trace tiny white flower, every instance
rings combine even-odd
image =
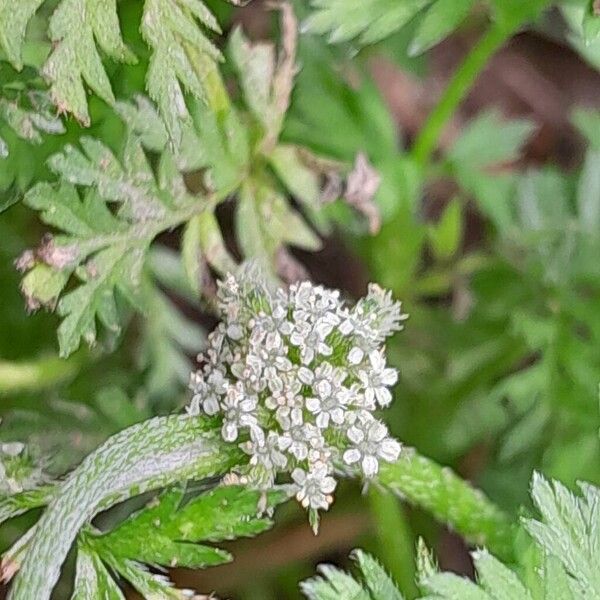
[[[300,468],[296,468],[292,473],[292,478],[298,489],[296,497],[303,507],[318,510],[327,510],[334,500],[332,495],[336,486],[336,481],[329,473],[326,464],[319,464],[312,467],[308,472]]]
[[[284,372],[289,372],[293,366],[290,360],[287,357],[279,356],[275,358],[275,365],[278,370]]]
[[[362,369],[358,372],[359,379],[364,387],[365,396],[368,402],[373,402],[375,399],[381,407],[385,407],[389,405],[392,399],[392,395],[388,387],[394,385],[397,381],[397,372],[395,369],[386,367],[385,359],[382,351],[374,350],[369,355],[369,367]]]
[[[349,351],[348,356],[348,360],[351,365],[358,365],[363,360],[364,356],[364,351],[360,348],[355,346]]]
[[[251,435],[251,440],[242,445],[242,449],[251,456],[250,464],[254,466],[261,466],[268,470],[282,470],[286,468],[288,460],[284,454],[279,449],[279,436],[270,430],[266,438],[262,435],[256,435],[256,428]]]
[[[314,375],[313,371],[308,368],[304,366],[302,366],[298,369],[297,374],[298,378],[303,384],[308,385],[312,384],[314,380]]]
[[[329,426],[330,420],[337,425],[341,425],[344,421],[345,411],[344,396],[341,394],[331,395],[323,398],[310,397],[306,399],[306,407],[310,412],[316,416],[316,425],[321,429],[325,429]]]
[[[318,441],[321,436],[317,427],[309,423],[292,423],[292,426],[279,437],[279,447],[282,451],[286,451],[300,461],[307,459],[310,447]]]
[[[400,451],[400,444],[388,436],[387,426],[370,416],[370,412],[362,415],[347,431],[347,436],[354,446],[343,453],[343,461],[348,465],[353,465],[360,462],[362,470],[365,476],[370,478],[377,474],[379,467],[379,458],[391,462],[398,458]]]
[[[201,411],[200,408],[201,396],[195,395],[185,409],[188,416],[195,417],[199,416]]]
[[[228,337],[234,340],[239,340],[243,337],[244,333],[243,329],[239,323],[235,323],[235,322],[228,325],[226,333]]]
[[[246,397],[239,382],[234,386],[230,386],[221,404],[224,419],[222,429],[222,436],[225,441],[232,442],[238,438],[240,427],[252,427],[257,425],[257,420],[254,413],[257,406],[257,400],[256,396]]]

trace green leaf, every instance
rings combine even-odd
[[[335,567],[328,565],[319,565],[318,570],[319,576],[301,583],[301,590],[306,597],[310,600],[339,600],[341,597],[349,600],[371,600],[369,592],[357,581],[349,574]]]
[[[5,188],[12,183],[11,170],[15,170],[17,175],[26,170],[18,158],[20,146],[27,148],[28,156],[26,175],[32,178],[36,176],[36,170],[30,165],[39,159],[31,156],[28,144],[39,146],[45,141],[45,135],[59,135],[65,133],[65,128],[52,103],[49,94],[36,70],[29,67],[18,73],[8,63],[0,60],[0,159],[1,163],[0,188]],[[18,12],[10,10],[11,19]],[[2,4],[0,0],[0,13],[2,9]],[[0,15],[0,23],[4,17]],[[23,145],[20,140],[28,143]],[[2,31],[0,24],[0,35]]]
[[[278,140],[289,104],[297,68],[295,63],[297,47],[298,26],[294,12],[290,4],[283,3],[277,6],[281,12],[281,50],[276,53],[274,44],[264,43],[250,43],[239,28],[235,30],[230,40],[230,52],[233,63],[237,70],[246,104],[263,129],[263,136],[259,145],[260,152],[270,152]]]
[[[180,590],[176,589],[173,583],[165,576],[151,573],[145,566],[132,561],[120,561],[110,560],[113,569],[130,582],[137,592],[144,598],[148,600],[185,600],[191,597],[190,590]]]
[[[249,170],[250,153],[249,134],[237,111],[231,106],[217,113],[204,103],[196,102],[191,105],[192,116],[199,143],[194,149],[198,157],[198,167],[208,170],[203,182],[209,191],[224,190],[232,191],[239,186],[244,174]]]
[[[584,24],[592,30],[591,25],[596,25],[592,22],[588,23],[589,15],[588,8],[589,4],[589,0],[577,0],[573,2],[563,2],[560,6],[560,10],[568,28],[567,33],[567,40],[572,47],[576,50],[583,59],[593,67],[597,69],[600,65],[600,38],[586,40],[586,35],[584,31]]]
[[[42,143],[42,133],[55,135],[65,133],[65,129],[61,120],[54,115],[47,95],[43,92],[30,91],[27,96],[28,106],[20,105],[17,99],[11,100],[0,98],[0,117],[20,138],[36,144]]]
[[[146,0],[142,19],[141,33],[152,50],[146,80],[146,84],[149,95],[156,103],[172,140],[178,145],[182,136],[182,129],[189,120],[189,115],[184,95],[184,89],[190,92],[197,98],[205,102],[209,101],[207,89],[207,81],[215,68],[214,64],[222,58],[220,52],[204,33],[202,26],[212,32],[220,33],[220,27],[214,16],[201,0]]]
[[[125,124],[130,133],[138,137],[143,146],[149,150],[156,152],[162,152],[168,144],[168,135],[164,124],[151,101],[143,95],[136,94],[133,102],[125,102],[119,101],[115,103],[115,109]]]
[[[222,275],[228,272],[234,272],[236,268],[236,262],[230,254],[225,245],[219,224],[214,214],[208,210],[190,219],[184,231],[182,243],[182,259],[189,284],[192,290],[198,295],[201,291],[202,281],[206,267],[205,262]]]
[[[267,181],[259,179],[247,180],[241,189],[236,218],[236,224],[237,236],[242,250],[245,256],[255,258],[261,261],[264,267],[268,269],[274,262],[276,251],[284,244],[289,244],[310,250],[317,250],[320,246],[320,240],[299,215],[288,204],[285,198]]]
[[[201,144],[193,123],[188,119],[182,123],[182,136],[179,144],[174,147],[169,142],[169,136],[164,123],[153,103],[144,95],[138,94],[134,96],[134,102],[119,102],[115,103],[115,109],[126,125],[129,134],[139,139],[143,147],[153,152],[163,153],[166,149],[172,151],[175,164],[180,171],[194,171],[203,167],[199,148]]]
[[[473,557],[478,576],[478,583],[483,589],[487,590],[492,598],[517,598],[525,600],[531,600],[531,595],[514,572],[485,550],[481,550],[473,553]]]
[[[53,309],[70,276],[69,271],[56,270],[43,263],[35,265],[23,278],[21,284],[21,291],[25,299],[26,305],[29,310],[36,310],[43,306]]]
[[[143,594],[148,594],[155,583],[148,579],[144,570],[139,573],[131,570],[139,570],[138,563],[176,567],[202,568],[228,562],[233,559],[229,552],[199,543],[204,541],[215,542],[259,534],[272,526],[272,521],[262,516],[260,511],[269,511],[289,497],[288,492],[280,488],[267,493],[250,490],[240,486],[223,486],[202,494],[186,501],[183,487],[175,487],[167,491],[111,531],[103,534],[85,533],[85,542]],[[167,586],[164,591],[173,589]]]
[[[577,600],[571,589],[568,576],[563,566],[559,560],[552,556],[546,556],[544,567],[544,573],[545,577],[544,586],[544,600]]]
[[[521,148],[533,131],[534,127],[532,123],[526,120],[515,120],[504,122],[497,111],[491,110],[478,115],[463,131],[448,153],[448,158],[453,165],[465,170],[480,170],[503,163],[509,162],[518,158]]]
[[[62,0],[52,15],[49,25],[49,36],[53,44],[53,50],[44,66],[43,73],[50,83],[52,97],[60,112],[71,112],[79,122],[86,126],[90,124],[85,83],[99,96],[109,104],[113,104],[115,100],[109,79],[101,60],[97,45],[112,59],[121,62],[135,62],[135,57],[122,41],[116,7],[116,0]]]
[[[580,484],[583,496],[579,498],[558,482],[549,482],[536,473],[533,478],[531,495],[544,520],[524,519],[524,526],[544,551],[550,555],[556,557],[569,575],[571,589],[576,597],[600,598],[600,573],[597,567],[600,560],[600,546],[598,539],[600,528],[600,490],[592,485]]]
[[[329,42],[336,43],[358,38],[360,43],[365,45],[377,42],[405,26],[428,4],[431,0],[405,0],[401,2],[394,0],[312,0],[311,5],[315,11],[306,20],[304,24],[305,29],[314,33],[329,33]]]
[[[461,207],[459,200],[455,198],[447,204],[437,224],[433,225],[428,228],[428,232],[431,246],[434,254],[439,260],[447,260],[453,257],[458,250],[462,240],[463,230],[463,219]]]
[[[456,599],[467,600],[494,600],[489,595],[474,582],[453,573],[434,573],[420,581],[420,585],[428,594],[427,598],[434,598],[437,600],[452,600]]]
[[[532,550],[541,558],[538,565],[520,564],[513,570],[483,549],[473,553],[473,558],[478,580],[473,581],[449,572],[439,572],[423,550],[418,550],[422,557],[419,567],[419,585],[428,599],[445,600],[531,600],[535,598],[544,598],[548,600],[572,600],[576,598],[600,598],[600,577],[597,570],[599,548],[598,537],[600,514],[600,489],[589,484],[580,484],[583,497],[577,497],[558,482],[549,482],[539,475],[534,473],[532,485],[532,497],[542,516],[542,520],[523,519],[524,528],[532,535],[535,546]],[[526,578],[521,578],[517,573],[523,574],[528,571]]]
[[[30,510],[44,506],[48,503],[53,496],[54,490],[54,486],[50,485],[44,485],[34,489],[23,491],[14,495],[6,496],[0,496],[0,524],[7,520],[28,512]]]
[[[197,354],[206,339],[201,328],[177,309],[172,300],[149,281],[143,290],[143,301],[145,320],[140,349],[140,365],[147,369],[145,387],[152,399],[163,399],[175,407],[173,399],[189,381],[189,375],[194,367],[189,357]]]
[[[310,168],[302,158],[302,149],[298,146],[287,144],[281,144],[276,146],[269,156],[269,161],[279,178],[290,193],[305,204],[308,209],[316,210],[319,205],[321,194],[319,175],[315,170]]]
[[[585,44],[592,44],[600,38],[600,12],[596,0],[587,0],[587,4],[584,13],[582,26],[584,37]]]
[[[0,0],[0,46],[4,51],[10,62],[18,69],[23,68],[22,51],[22,46],[24,41],[27,25],[44,0],[20,0],[16,3],[11,0]]]
[[[403,600],[403,596],[387,573],[375,559],[359,550],[355,550],[353,556],[361,572],[362,580],[355,579],[352,575],[330,565],[318,565],[319,576],[301,583],[301,590],[309,600],[337,600],[341,599],[348,600]]]
[[[105,567],[98,555],[79,544],[77,556],[76,574],[73,592],[70,600],[125,600],[125,597]]]
[[[35,253],[40,262],[61,273],[61,277],[51,277],[46,270],[37,272],[32,283],[27,282],[32,301],[40,304],[54,299],[68,275],[74,274],[81,284],[61,297],[56,310],[63,318],[58,332],[61,355],[67,356],[77,349],[82,338],[92,345],[96,340],[96,317],[112,335],[118,334],[121,327],[114,291],[118,291],[130,304],[144,311],[143,299],[140,293],[145,256],[151,241],[159,233],[176,225],[190,217],[194,211],[194,199],[187,193],[181,177],[172,165],[172,160],[168,154],[163,154],[155,177],[139,142],[131,138],[127,143],[122,164],[102,143],[85,137],[81,141],[84,152],[70,146],[50,160],[51,168],[69,182],[89,188],[82,199],[72,185],[63,183],[58,188],[41,183],[26,195],[25,204],[41,212],[42,220],[67,234],[46,239]],[[115,215],[107,206],[114,201],[119,207]]]
[[[146,507],[133,515],[109,533],[90,538],[94,548],[101,548],[120,557],[168,565],[177,558],[179,552],[186,552],[200,542],[217,542],[242,537],[254,536],[271,527],[273,521],[261,515],[261,511],[268,511],[287,499],[289,495],[285,489],[276,489],[263,496],[262,492],[248,489],[238,486],[222,486],[184,502],[184,488],[174,488],[166,492]],[[210,561],[224,562],[230,559],[227,553],[206,547],[201,550]],[[149,538],[155,535],[162,539],[155,542]],[[173,553],[166,558],[170,548]],[[158,557],[153,560],[150,555]]]
[[[29,600],[33,595],[40,600],[49,600],[60,573],[60,569],[74,540],[95,515],[134,496],[192,479],[205,479],[228,472],[240,460],[239,449],[223,444],[218,435],[214,435],[214,422],[182,416],[154,418],[126,429],[112,437],[90,455],[70,474],[66,484],[60,485],[55,498],[25,541],[21,568],[12,585],[13,600]]]
[[[409,47],[409,53],[413,56],[420,54],[426,51],[437,44],[453,31],[458,28],[469,14],[476,0],[437,0],[429,9],[420,24],[414,37],[413,38]]]
[[[151,51],[146,80],[148,94],[156,102],[174,148],[179,147],[183,133],[190,123],[184,90],[205,102],[213,103],[213,87],[217,62],[221,60],[221,53],[208,37],[206,31],[220,33],[218,22],[202,0],[145,0],[140,30]],[[48,36],[53,44],[51,52],[43,68],[43,74],[50,84],[52,98],[60,112],[71,112],[84,126],[91,124],[85,86],[89,86],[98,96],[111,105],[116,103],[109,78],[101,58],[100,51],[115,61],[123,63],[136,63],[136,58],[122,40],[116,0],[60,0],[49,21]],[[8,0],[0,0],[0,46],[17,69],[22,67],[22,50],[27,24],[44,0],[23,0],[18,3],[18,9]]]
[[[270,125],[272,102],[272,85],[276,67],[276,54],[274,45],[270,43],[258,43],[252,44],[246,37],[241,28],[237,27],[229,38],[229,47],[232,60],[237,70],[246,103],[254,117],[267,129]]]
[[[391,578],[378,562],[374,558],[360,550],[354,550],[353,557],[364,576],[365,582],[371,594],[372,600],[403,600],[402,595]]]

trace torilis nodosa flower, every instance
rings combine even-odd
[[[316,518],[318,510],[326,510],[332,502],[337,473],[359,469],[367,479],[378,474],[380,461],[395,461],[400,454],[400,444],[389,436],[387,428],[374,414],[377,409],[388,406],[392,398],[389,388],[397,382],[397,372],[386,365],[384,340],[400,328],[404,319],[400,304],[377,285],[370,285],[366,296],[350,308],[341,298],[339,292],[305,282],[295,284],[286,289],[271,289],[256,269],[246,268],[238,278],[230,275],[218,286],[218,306],[221,322],[208,338],[208,348],[199,358],[201,368],[192,375],[191,384],[194,394],[188,409],[189,414],[205,414],[219,418],[224,441],[238,444],[250,458],[243,475],[250,484],[268,489],[281,472],[289,475],[298,500]]]

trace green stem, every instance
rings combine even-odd
[[[239,452],[233,445],[224,443],[206,421],[194,417],[171,416],[154,418],[129,428],[115,435],[82,462],[60,487],[38,523],[9,596],[10,600],[49,600],[53,588],[59,577],[61,567],[73,542],[81,528],[99,512],[133,496],[187,479],[201,479],[226,472],[239,461]]]
[[[5,394],[43,389],[57,385],[74,376],[79,368],[79,360],[74,357],[70,360],[66,361],[55,356],[27,362],[0,361],[0,395]]]
[[[450,468],[441,466],[429,459],[421,456],[411,449],[405,449],[399,460],[394,463],[382,465],[378,481],[385,487],[399,494],[411,503],[427,510],[439,521],[448,525],[471,543],[487,547],[493,553],[501,558],[509,561],[513,559],[514,522],[483,494],[453,472]]]
[[[482,37],[458,68],[440,100],[428,118],[415,141],[411,154],[418,165],[425,166],[438,144],[439,139],[446,125],[470,90],[473,84],[488,62],[491,57],[507,40],[518,26],[510,27],[502,26],[495,23],[490,28]]]
[[[369,492],[369,499],[372,517],[375,523],[377,539],[377,556],[395,580],[403,594],[404,598],[416,598],[418,594],[416,583],[416,567],[413,549],[415,545],[415,539],[405,512],[405,507],[401,505],[393,495],[376,487],[372,487]]]

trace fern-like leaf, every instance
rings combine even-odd
[[[328,33],[330,41],[334,43],[356,39],[363,45],[374,43],[403,28],[420,14],[424,15],[413,38],[410,48],[412,54],[421,53],[440,41],[461,24],[475,4],[475,0],[388,0],[311,0],[314,11],[308,18],[305,24],[307,29],[316,33]]]
[[[23,140],[31,144],[39,145],[44,141],[44,135],[57,135],[65,132],[64,124],[56,114],[47,91],[35,69],[29,67],[18,74],[6,61],[0,60],[0,160],[3,160],[0,178],[0,190],[7,188],[12,182],[10,161],[5,161],[12,153],[19,140]],[[0,2],[0,23],[4,17],[1,10],[5,10]]]
[[[203,568],[232,561],[231,553],[201,542],[212,543],[231,539],[258,535],[272,526],[271,519],[262,515],[263,511],[271,511],[290,496],[285,489],[277,489],[265,494],[238,486],[222,486],[185,501],[185,488],[177,487],[167,491],[112,530],[106,533],[88,531],[83,534],[80,545],[84,550],[84,560],[88,560],[91,552],[96,563],[104,561],[116,573],[128,581],[146,598],[180,598],[189,597],[173,587],[167,578],[151,574],[144,565],[171,567]]]
[[[375,558],[357,549],[352,555],[361,572],[361,579],[356,579],[348,573],[330,565],[321,565],[318,569],[320,575],[301,584],[301,590],[309,600],[337,600],[341,598],[349,600],[403,600],[403,596],[392,579]]]
[[[400,30],[412,22],[416,22],[415,32],[409,45],[409,53],[416,56],[437,44],[459,27],[468,16],[476,4],[476,0],[312,0],[311,4],[314,10],[305,23],[306,29],[314,33],[329,34],[329,40],[333,43],[353,40],[362,45],[375,43]],[[519,24],[533,18],[548,5],[548,0],[532,0],[526,3],[519,0],[492,0],[489,4],[493,18],[500,29],[510,31]],[[597,27],[595,23],[591,27]]]
[[[142,19],[141,32],[152,51],[147,77],[147,87],[150,97],[156,102],[171,137],[178,142],[181,138],[182,130],[181,122],[190,118],[183,93],[183,87],[201,100],[207,101],[206,88],[206,81],[215,62],[221,60],[221,53],[207,37],[201,27],[216,33],[220,33],[220,28],[216,19],[201,0],[146,0]]]
[[[149,95],[157,104],[174,146],[180,143],[185,122],[190,122],[184,94],[184,89],[203,101],[209,101],[207,89],[216,63],[221,60],[221,53],[208,37],[207,32],[220,33],[219,23],[202,0],[145,0],[140,28],[144,39],[150,48],[151,54],[146,80]],[[85,126],[91,124],[85,85],[105,101],[114,106],[115,99],[109,78],[102,60],[101,52],[118,63],[136,63],[136,57],[123,41],[117,10],[117,0],[60,0],[50,19],[48,34],[54,46],[43,68],[43,73],[50,84],[52,97],[60,112],[72,113]],[[44,0],[25,0],[15,3],[10,0],[0,0],[0,45],[13,65],[20,70],[23,66],[22,53],[27,25]]]
[[[472,553],[477,576],[475,581],[452,573],[439,571],[423,542],[419,541],[418,556],[418,583],[423,595],[421,600],[574,600],[582,598],[595,600],[600,598],[600,576],[598,570],[600,547],[600,489],[590,484],[580,484],[582,495],[578,497],[557,481],[550,482],[535,473],[532,484],[532,498],[541,515],[541,520],[531,518],[523,519],[524,526],[532,538],[533,550],[522,556],[524,562],[515,569],[504,564],[484,549]],[[309,600],[336,600],[340,598],[356,600],[401,600],[402,595],[374,558],[357,551],[355,555],[362,577],[357,578],[332,566],[319,566],[320,576],[302,583],[301,588]]]
[[[63,181],[58,187],[41,183],[26,196],[25,203],[41,212],[41,219],[64,234],[46,238],[38,249],[25,253],[18,265],[27,272],[21,285],[30,308],[55,307],[63,319],[58,332],[62,356],[72,353],[84,340],[93,345],[97,340],[96,321],[100,321],[110,337],[118,335],[123,321],[117,297],[121,296],[138,311],[149,315],[146,348],[158,347],[156,339],[169,340],[170,353],[160,352],[169,362],[154,360],[162,374],[182,372],[185,361],[179,349],[189,350],[199,339],[180,319],[168,332],[160,315],[174,315],[169,303],[154,291],[143,293],[146,257],[152,240],[160,233],[183,225],[182,256],[189,289],[198,300],[210,268],[221,274],[235,270],[237,264],[226,247],[214,210],[217,203],[231,196],[238,196],[238,246],[244,256],[257,259],[268,274],[297,280],[304,271],[287,250],[287,244],[313,251],[321,246],[319,237],[287,200],[286,190],[300,200],[312,215],[319,205],[322,171],[319,161],[297,146],[279,144],[279,133],[289,103],[295,70],[296,22],[289,6],[282,10],[283,47],[278,54],[271,45],[266,51],[269,67],[261,71],[255,64],[244,76],[243,55],[260,56],[262,46],[253,46],[237,31],[231,43],[241,73],[243,97],[250,114],[243,114],[233,104],[217,72],[209,68],[211,88],[219,102],[217,107],[198,101],[190,101],[191,118],[180,121],[181,143],[173,153],[170,149],[168,128],[149,101],[139,96],[134,104],[117,103],[116,108],[127,126],[128,140],[121,160],[99,142],[83,137],[80,149],[70,146],[50,159],[49,166]],[[180,18],[190,26],[199,18],[212,22],[196,1],[171,1],[160,5],[148,0],[145,9],[158,11],[177,4]],[[180,172],[194,170],[202,174],[193,181],[199,195],[191,195]],[[144,150],[162,155],[155,169],[149,165]],[[253,93],[263,89],[264,103],[253,103]],[[65,291],[71,275],[81,282],[76,288]],[[178,87],[177,69],[169,69],[167,74]],[[151,11],[144,21],[149,28],[157,17]],[[196,47],[194,65],[204,64]],[[328,162],[327,173],[341,168]],[[190,39],[177,39],[189,50]]]
[[[105,600],[124,600],[125,597],[120,589],[97,554],[86,548],[83,544],[79,544],[77,558],[76,573],[73,593],[70,600],[93,600],[101,598]]]
[[[545,553],[558,559],[568,576],[569,586],[575,598],[600,598],[600,572],[598,568],[600,561],[600,489],[589,484],[580,484],[582,496],[578,497],[557,481],[551,483],[535,473],[532,483],[532,498],[542,516],[542,521],[527,519],[524,522],[525,527]]]
[[[0,0],[0,47],[5,53],[10,62],[19,70],[23,67],[22,52],[22,48],[25,37],[26,29],[29,22],[39,7],[43,4],[44,0],[20,0],[18,3],[11,0]]]
[[[144,303],[141,291],[145,256],[151,241],[160,232],[174,227],[201,209],[186,191],[180,175],[174,168],[170,155],[163,155],[156,179],[138,140],[131,139],[126,147],[122,163],[101,143],[85,137],[81,141],[84,152],[70,146],[50,160],[51,167],[67,181],[56,188],[48,184],[39,184],[26,195],[25,204],[42,212],[42,220],[67,234],[45,240],[35,253],[29,253],[21,260],[21,266],[31,268],[23,283],[23,290],[32,308],[55,301],[73,272],[82,283],[60,299],[56,308],[63,319],[58,331],[61,355],[66,356],[76,350],[82,338],[92,345],[96,340],[96,316],[112,334],[118,334],[121,325],[113,291],[118,290],[132,305],[143,311]],[[78,184],[89,188],[82,199],[72,184]],[[117,203],[119,207],[115,215],[109,209],[106,203]]]
[[[51,53],[42,71],[50,83],[52,97],[60,112],[71,112],[84,126],[90,124],[85,83],[99,96],[109,104],[113,104],[115,100],[109,79],[102,62],[98,47],[115,60],[122,62],[135,62],[135,57],[122,41],[116,7],[116,0],[62,0],[52,15],[49,25],[49,35],[54,45]]]

